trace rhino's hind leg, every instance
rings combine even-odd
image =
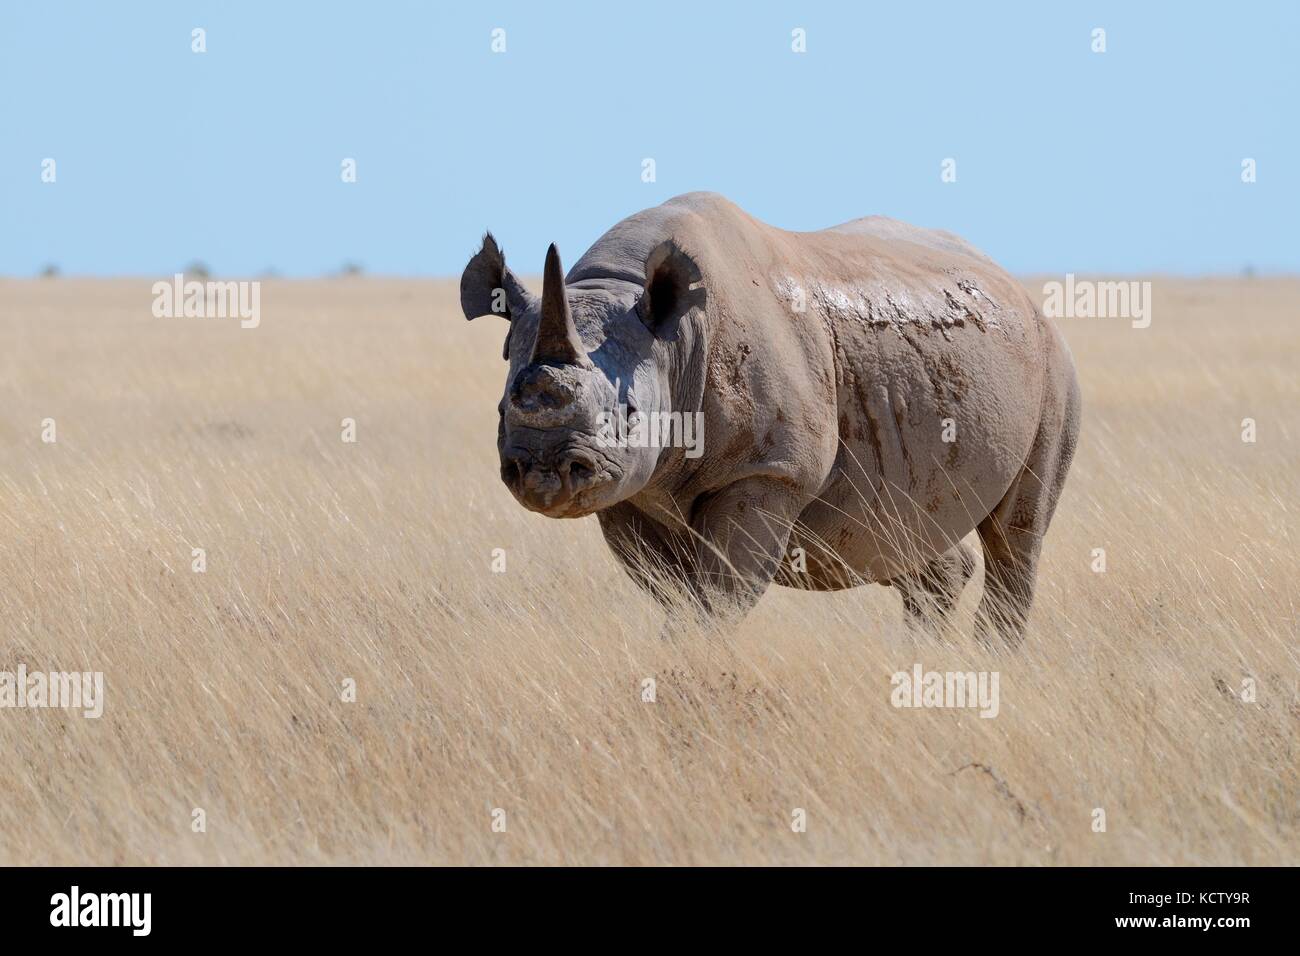
[[[1035,511],[1042,499],[1030,496],[1011,499],[980,524],[979,531],[985,556],[984,592],[976,617],[976,637],[982,643],[991,645],[993,633],[999,634],[1011,646],[1018,645],[1023,635],[1034,594],[1037,569],[1046,522],[1038,520]],[[1017,482],[1022,495],[1026,486],[1037,487],[1042,484],[1033,476],[1023,475]]]
[[[976,557],[972,548],[963,542],[959,543],[918,571],[892,578],[888,583],[899,591],[910,622],[937,632],[946,623],[964,588],[976,569]]]
[[[981,643],[990,644],[992,631],[999,633],[1010,646],[1019,645],[1034,596],[1037,568],[1043,542],[1074,454],[1079,425],[1080,405],[1078,389],[1072,371],[1059,399],[1048,408],[1024,468],[1000,503],[978,527],[985,558],[984,594],[977,614],[976,635]]]

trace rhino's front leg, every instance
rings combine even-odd
[[[692,591],[695,567],[695,550],[683,529],[674,531],[625,502],[598,512],[598,518],[605,541],[633,581],[652,596],[670,613],[679,609],[681,594]]]
[[[715,493],[698,506],[691,522],[692,537],[696,548],[693,589],[704,609],[714,618],[739,618],[749,611],[770,585],[784,558],[793,525],[812,497],[786,479],[763,476],[742,479]]]

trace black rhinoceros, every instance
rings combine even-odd
[[[1075,448],[1080,418],[1079,390],[1070,351],[1021,286],[983,254],[953,235],[874,216],[816,232],[792,233],[761,223],[719,195],[693,192],[626,218],[595,242],[565,278],[555,246],[548,251],[540,300],[514,278],[490,233],[463,273],[460,302],[468,319],[495,312],[511,322],[504,353],[509,361],[498,436],[502,478],[522,505],[553,518],[597,514],[606,541],[636,581],[663,597],[664,581],[682,589],[708,613],[745,612],[772,583],[823,591],[877,581],[898,587],[911,614],[927,622],[949,611],[977,564],[961,538],[977,528],[987,569],[977,630],[1019,640],[1032,599],[1040,550]]]

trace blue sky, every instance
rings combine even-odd
[[[1280,0],[1256,4],[1136,3],[643,3],[125,3],[79,2],[4,3],[0,17],[0,275],[28,275],[53,262],[68,274],[166,275],[198,258],[222,274],[320,275],[349,260],[384,274],[457,275],[487,227],[499,237],[516,271],[540,273],[546,245],[556,240],[568,265],[619,217],[696,188],[722,192],[762,219],[786,228],[811,230],[872,212],[959,232],[1016,273],[1300,271],[1300,4]],[[807,31],[807,53],[791,52],[791,29]],[[207,53],[190,51],[194,27],[206,29]],[[340,181],[345,156],[357,161],[357,183]],[[956,159],[957,182],[941,183],[941,161]],[[1241,161],[1257,162],[1257,183],[1241,183]],[[491,30],[506,30],[506,53],[491,52]],[[1095,27],[1106,29],[1106,53],[1089,49]],[[56,159],[56,183],[40,182],[45,158]],[[642,182],[642,159],[655,159],[656,182]]]

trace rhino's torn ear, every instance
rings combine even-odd
[[[466,318],[472,320],[482,315],[495,314],[510,320],[527,310],[533,298],[505,264],[504,255],[489,231],[484,237],[481,250],[470,259],[461,277],[460,290],[461,305]]]
[[[646,286],[637,307],[642,320],[651,331],[657,331],[670,322],[684,315],[693,308],[702,308],[706,301],[706,292],[702,285],[702,273],[694,259],[678,245],[673,238],[660,243],[649,255],[645,263]]]

